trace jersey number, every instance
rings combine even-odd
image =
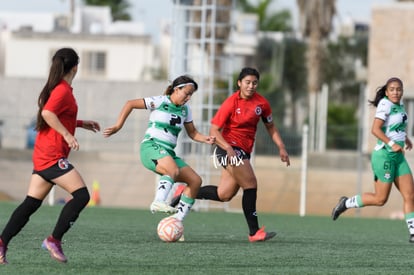
[[[181,117],[175,114],[171,114],[170,125],[173,126],[178,125],[176,124],[181,124]]]

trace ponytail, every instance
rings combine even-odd
[[[79,63],[79,58],[77,54],[73,49],[69,48],[62,48],[56,52],[52,59],[52,63],[50,69],[48,79],[40,94],[38,98],[38,106],[39,108],[37,114],[36,130],[41,130],[47,127],[47,124],[44,120],[41,114],[43,108],[47,102],[50,97],[52,91],[60,82],[66,74],[70,72],[71,69]]]

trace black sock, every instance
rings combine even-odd
[[[257,216],[256,209],[257,189],[255,188],[253,189],[247,189],[243,190],[242,202],[242,206],[245,217],[249,228],[250,234],[250,235],[254,235],[257,231],[259,229]]]
[[[21,231],[22,228],[26,225],[29,220],[31,215],[42,205],[42,201],[32,197],[26,196],[25,200],[15,209],[10,218],[1,235],[1,238],[5,246],[7,246],[10,240]]]
[[[73,198],[63,207],[52,235],[56,240],[61,240],[63,236],[69,229],[74,223],[77,219],[80,213],[88,203],[90,199],[90,195],[86,187],[84,187],[79,189],[72,193]]]
[[[217,190],[217,186],[211,185],[207,185],[209,186],[202,186],[199,190],[198,195],[197,193],[196,199],[204,199],[217,201],[221,201],[219,197],[218,196]]]

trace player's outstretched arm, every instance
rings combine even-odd
[[[145,104],[143,99],[136,99],[134,100],[129,100],[126,102],[119,115],[116,123],[112,126],[108,127],[104,129],[103,134],[104,137],[108,137],[118,132],[123,126],[126,120],[133,109],[143,109],[145,108]]]
[[[214,144],[216,139],[214,136],[207,136],[200,133],[199,133],[195,127],[193,122],[189,122],[184,124],[186,131],[189,137],[195,141],[203,143],[212,144]]]

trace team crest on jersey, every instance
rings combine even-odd
[[[259,106],[257,106],[255,110],[256,115],[258,115],[258,116],[262,114],[262,108]]]
[[[155,104],[152,100],[150,103],[150,108],[153,109],[155,108]]]
[[[68,169],[69,165],[69,161],[65,158],[61,158],[63,159],[59,159],[58,163],[58,167],[63,170],[64,170]]]
[[[384,178],[388,180],[389,178],[390,180],[391,176],[389,172],[388,172],[384,174]]]
[[[186,113],[186,108],[184,107],[182,107],[181,111],[183,116],[186,116],[187,112]]]

